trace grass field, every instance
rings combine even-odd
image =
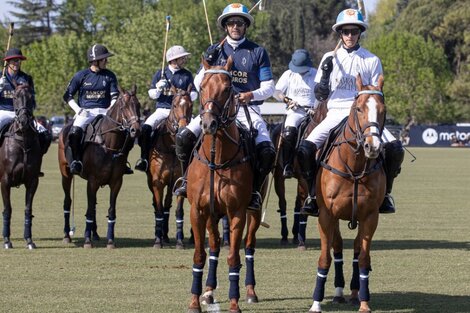
[[[179,250],[169,247],[159,250],[153,249],[154,219],[150,193],[147,188],[145,175],[140,172],[126,177],[118,201],[116,231],[117,250],[107,250],[103,240],[93,249],[82,249],[86,198],[84,180],[77,180],[75,215],[77,231],[73,244],[67,246],[62,243],[63,232],[62,193],[57,162],[57,145],[53,144],[44,161],[43,168],[46,176],[41,179],[34,203],[33,237],[39,249],[27,250],[23,241],[23,210],[24,188],[14,189],[12,193],[13,201],[12,238],[14,249],[0,251],[2,271],[1,285],[0,312],[185,312],[190,298],[192,255],[193,249]],[[406,155],[401,174],[396,181],[394,191],[398,213],[391,215],[382,215],[373,243],[371,255],[373,271],[370,278],[371,306],[374,312],[470,312],[470,149],[454,149],[410,148],[417,158],[412,164],[410,154]],[[307,251],[298,251],[296,246],[279,247],[280,229],[279,216],[276,210],[277,199],[272,191],[267,217],[271,229],[259,228],[255,263],[259,304],[240,303],[243,312],[292,312],[306,313],[311,306],[319,249],[319,242],[315,219],[308,220]],[[216,296],[221,312],[228,311],[228,272],[225,260],[227,252],[222,250],[219,267],[219,286]],[[323,304],[324,312],[356,312],[358,308],[330,303],[334,291],[332,268],[327,283],[326,298]],[[103,238],[106,234],[108,199],[108,187],[99,190],[98,209],[98,230]],[[352,241],[355,235],[343,222],[342,227],[345,244],[345,274],[348,282],[351,273]],[[294,201],[294,181],[288,183],[288,202],[291,208]],[[137,157],[138,149],[134,149],[129,159],[133,165]],[[174,211],[172,211],[170,225],[174,237]],[[185,234],[189,236],[189,223],[185,222]],[[292,225],[292,212],[290,208],[288,224]],[[220,312],[215,308],[209,308],[211,312]]]

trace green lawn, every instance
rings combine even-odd
[[[62,244],[63,233],[62,192],[57,162],[57,145],[53,144],[44,161],[43,168],[46,176],[41,179],[34,203],[33,236],[38,248],[34,251],[26,249],[23,240],[23,210],[24,188],[13,189],[12,250],[0,250],[2,268],[0,312],[185,312],[189,302],[192,277],[192,249],[176,250],[172,246],[159,250],[153,249],[154,219],[150,193],[147,188],[145,175],[140,172],[126,177],[118,199],[116,233],[117,250],[107,250],[103,240],[93,249],[82,249],[86,199],[85,182],[79,178],[76,183],[75,217],[77,230],[73,245]],[[394,192],[397,208],[397,214],[381,216],[371,251],[373,271],[370,276],[371,306],[374,312],[470,312],[470,149],[433,148],[409,148],[418,158],[414,163],[408,153],[405,158],[401,175],[396,180]],[[279,216],[276,211],[277,199],[272,191],[267,216],[271,229],[259,228],[255,263],[258,295],[261,303],[251,305],[241,302],[242,312],[307,312],[311,305],[319,250],[319,243],[315,218],[309,221],[307,237],[307,251],[299,251],[295,246],[279,247],[280,229]],[[221,312],[228,309],[228,272],[225,259],[227,253],[224,249],[221,253],[219,268],[219,287],[216,296]],[[326,298],[323,304],[323,312],[356,312],[358,308],[330,303],[334,290],[332,269],[327,283]],[[99,191],[97,219],[100,235],[106,236],[108,190],[106,186]],[[351,273],[352,241],[355,235],[343,222],[342,227],[345,244],[345,274],[348,282]],[[291,229],[294,181],[288,182],[289,224]],[[133,165],[138,156],[138,149],[134,149],[129,159]],[[175,231],[173,209],[170,224],[172,237]],[[189,223],[185,222],[185,234],[189,236]],[[210,312],[218,312],[217,308],[210,308]]]

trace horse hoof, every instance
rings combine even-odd
[[[117,246],[113,243],[108,243],[106,247],[108,248],[106,249],[115,249],[116,247]]]
[[[90,249],[93,248],[93,245],[91,241],[85,241],[84,245],[82,246],[86,249]]]
[[[233,309],[229,310],[229,313],[242,313],[241,309],[234,309],[232,310]]]
[[[359,309],[359,311],[357,312],[364,313],[369,313],[373,312],[369,309]]]
[[[178,240],[175,246],[175,247],[177,250],[181,250],[185,249],[184,243],[180,240]]]
[[[293,238],[292,240],[292,244],[294,245],[298,245],[299,244],[299,240],[297,238]]]
[[[189,308],[187,312],[188,313],[202,313],[202,310],[199,308]]]
[[[223,241],[223,248],[227,250],[231,249],[230,248],[230,243],[227,241]]]
[[[285,246],[288,245],[289,242],[288,239],[281,239],[280,244],[281,246]]]
[[[170,241],[169,237],[165,235],[164,237],[163,235],[163,242],[167,244],[171,243],[170,242]]]
[[[201,296],[200,300],[203,305],[209,305],[214,304],[214,297],[211,295],[205,295]]]
[[[155,249],[159,249],[163,248],[163,246],[161,242],[155,242],[153,246]]]
[[[63,240],[63,244],[68,244],[72,243],[72,241],[70,237],[64,237]]]
[[[5,242],[4,245],[4,249],[12,249],[13,247],[12,243],[10,242]]]
[[[344,297],[340,296],[336,296],[332,299],[332,303],[337,303],[341,304],[346,303],[346,299]]]
[[[350,305],[359,306],[360,304],[360,302],[358,298],[350,298],[348,302]]]
[[[298,247],[297,247],[299,251],[303,251],[307,250],[307,249],[304,242],[299,242]]]
[[[35,243],[31,242],[32,243],[28,243],[26,246],[28,250],[32,250],[36,249],[36,247]]]
[[[255,295],[251,295],[246,297],[246,302],[250,304],[257,303],[259,302],[258,297]]]
[[[93,239],[93,241],[100,241],[100,235],[99,237],[98,233],[94,233],[92,237]]]

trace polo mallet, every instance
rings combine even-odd
[[[69,232],[69,236],[72,237],[74,236],[74,231],[75,233],[76,227],[74,217],[74,213],[75,195],[75,175],[73,175],[72,178],[72,197],[71,214],[72,226]]]
[[[277,164],[283,139],[282,134],[285,125],[285,121],[287,117],[286,113],[283,120],[281,129],[277,146],[275,158],[274,163],[274,169],[270,181],[267,194],[265,198],[265,203],[262,214],[260,225],[266,228],[270,228],[269,224],[265,222],[265,218],[271,190],[273,181],[274,181],[274,176],[277,166]],[[282,93],[278,92],[275,96],[276,99],[281,100],[286,103],[288,103],[291,99],[287,97]]]
[[[207,10],[205,0],[203,0],[203,5],[205,14],[206,22],[208,30],[211,47],[213,44],[212,36],[211,34],[210,23],[209,23]]]
[[[166,31],[164,44],[163,55],[162,65],[161,74],[161,79],[165,78],[164,77],[165,59],[167,47],[168,35],[170,28],[170,22],[171,16],[167,15],[169,16],[166,16]]]
[[[9,50],[10,48],[11,39],[13,35],[14,23],[10,23],[9,30],[9,35],[7,43],[6,51],[5,52]],[[5,73],[7,65],[7,61],[5,59],[2,71],[2,77],[5,76]]]

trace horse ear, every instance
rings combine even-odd
[[[210,67],[209,63],[205,60],[206,59],[202,57],[201,60],[201,62],[205,70],[209,69]]]
[[[226,71],[230,71],[231,67],[232,69],[233,61],[232,56],[229,56],[228,60],[227,58],[227,62],[224,68]]]
[[[380,90],[383,90],[384,82],[384,77],[381,73],[378,79],[378,86]]]
[[[131,88],[131,93],[135,95],[137,92],[137,85],[134,83]]]
[[[363,89],[362,79],[360,74],[358,74],[356,78],[356,90],[359,91]]]
[[[121,95],[122,93],[123,95],[124,91],[121,87],[121,86],[118,85],[118,90]]]

